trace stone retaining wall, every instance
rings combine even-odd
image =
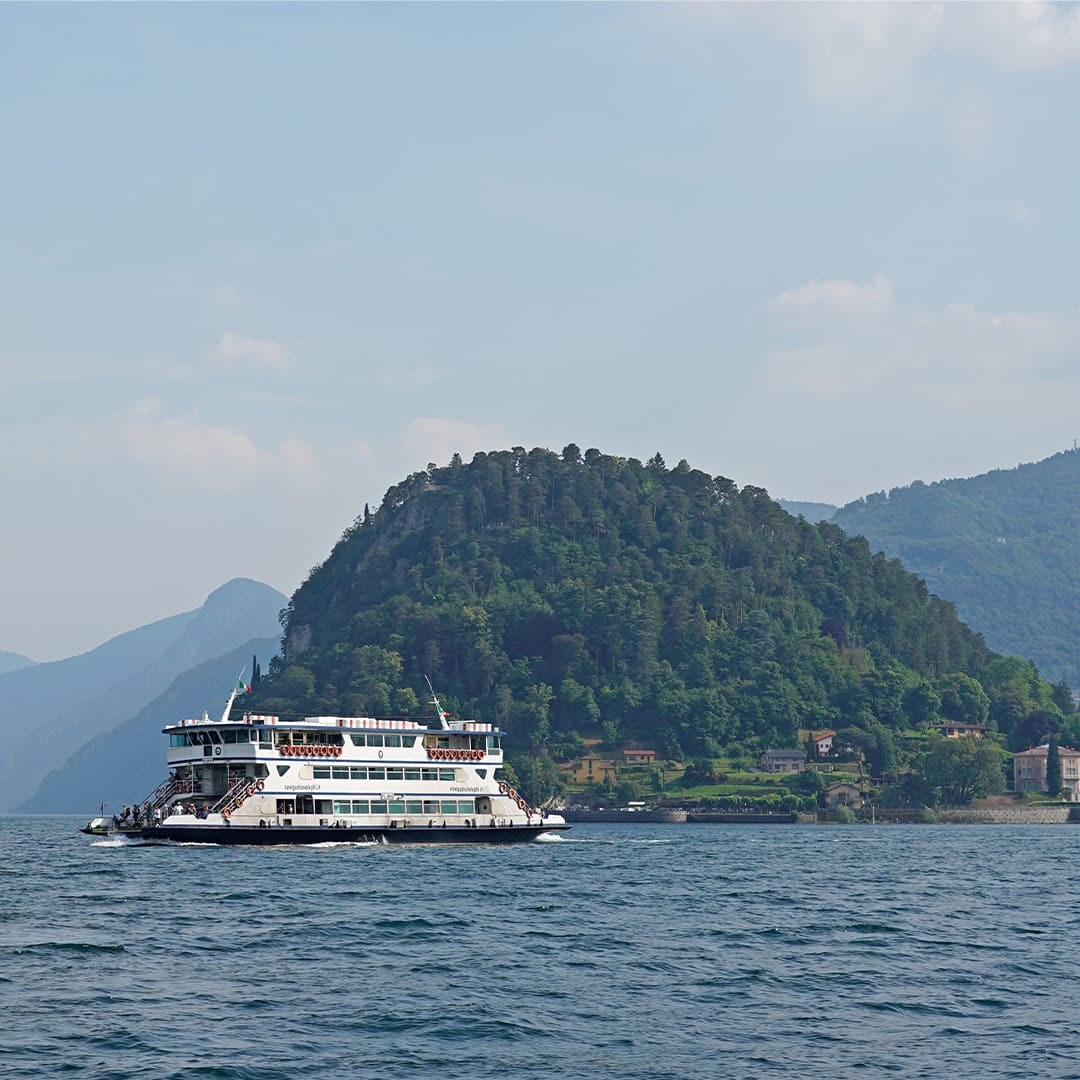
[[[959,824],[1061,824],[1067,822],[1070,807],[1066,806],[1019,806],[1012,808],[982,808],[941,810],[937,812],[939,821],[944,823]]]

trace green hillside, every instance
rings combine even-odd
[[[914,484],[873,495],[843,507],[832,520],[848,532],[866,535],[873,550],[882,550],[925,579],[930,590],[953,601],[964,620],[980,630],[994,649],[1032,659],[1049,678],[1080,687],[1080,632],[1073,615],[1080,605],[1080,452],[1066,451],[1040,462],[967,479]]]
[[[670,760],[796,744],[799,728],[850,728],[879,772],[892,761],[888,731],[924,730],[944,717],[994,725],[1025,746],[1033,725],[1059,726],[1062,709],[1030,663],[998,657],[919,578],[831,524],[815,525],[786,513],[762,491],[680,465],[669,470],[658,455],[647,464],[570,446],[561,455],[542,449],[479,453],[469,465],[431,466],[390,489],[376,513],[365,511],[293,597],[284,615],[284,648],[248,707],[284,715],[425,714],[424,675],[429,675],[452,713],[497,723],[507,729],[519,766],[580,750],[580,737],[601,735],[612,747],[633,739]]]

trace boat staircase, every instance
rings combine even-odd
[[[247,776],[241,776],[231,784],[225,793],[214,803],[208,809],[210,813],[220,812],[227,808],[231,810],[237,810],[247,796],[247,789],[258,782]]]
[[[140,807],[149,802],[151,814],[155,811],[166,807],[173,795],[177,792],[179,785],[175,779],[169,778],[159,785],[143,802]]]

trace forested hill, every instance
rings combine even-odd
[[[669,470],[658,455],[646,464],[570,446],[561,455],[542,449],[479,453],[469,465],[430,466],[389,490],[376,513],[366,510],[293,597],[284,615],[284,650],[248,707],[286,715],[429,714],[423,677],[429,674],[452,714],[496,722],[510,731],[511,746],[564,754],[585,735],[602,731],[609,743],[634,738],[672,758],[716,754],[725,746],[795,745],[799,727],[924,727],[944,715],[995,722],[1013,734],[1032,712],[1052,706],[1049,689],[1029,664],[1000,658],[915,576],[830,524],[814,525],[783,512],[763,490],[708,475],[681,462]]]
[[[1080,687],[1080,632],[1075,615],[1080,608],[1080,452],[1066,451],[1040,462],[970,478],[921,483],[872,495],[844,507],[832,518],[848,532],[865,534],[874,550],[883,550],[923,577],[934,592],[955,602],[962,617],[982,632],[993,648],[1033,659],[1046,676]]]

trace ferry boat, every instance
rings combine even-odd
[[[509,784],[494,777],[503,762],[502,731],[487,723],[451,720],[432,691],[436,722],[428,725],[415,720],[320,716],[285,722],[276,716],[244,714],[240,720],[229,719],[238,690],[231,692],[220,720],[204,717],[167,726],[169,778],[125,816],[94,818],[81,832],[149,841],[263,845],[331,843],[502,843],[532,840],[570,828],[562,817],[531,806]]]

